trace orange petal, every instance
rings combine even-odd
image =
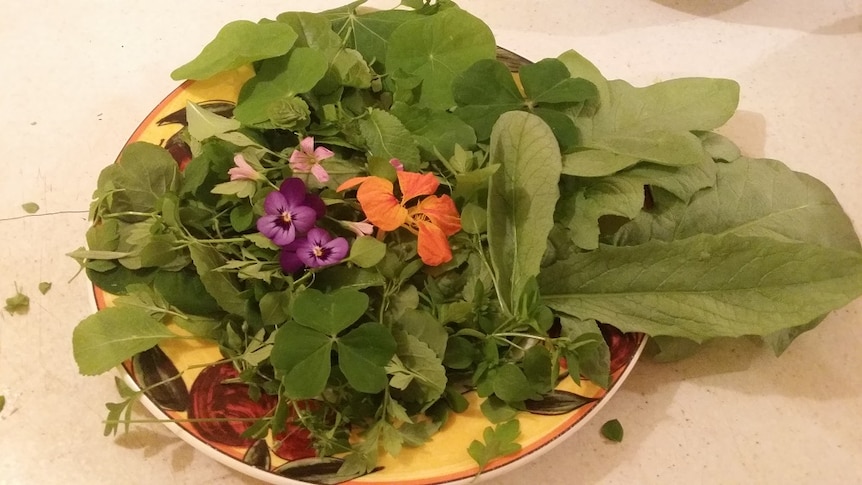
[[[419,227],[418,236],[418,253],[424,264],[431,266],[437,266],[452,260],[452,254],[447,237],[439,227],[427,221],[420,220],[416,222]]]
[[[339,192],[352,188],[363,183],[363,182],[370,177],[354,177],[347,180],[337,187],[336,191]]]
[[[423,195],[431,195],[437,190],[439,183],[432,173],[421,174],[414,172],[398,171],[397,175],[399,186],[401,190],[403,203],[405,203],[414,198]]]
[[[461,230],[460,216],[453,200],[447,195],[441,196],[433,196],[425,198],[415,207],[411,211],[411,215],[420,213],[428,218],[433,224],[437,226],[448,236],[455,234]]]
[[[408,213],[395,196],[393,183],[377,176],[369,176],[362,182],[357,193],[357,198],[366,216],[371,223],[384,231],[393,231],[407,221]]]

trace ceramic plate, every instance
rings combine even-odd
[[[167,426],[177,435],[208,456],[247,475],[275,484],[338,483],[334,475],[342,461],[337,457],[315,457],[304,429],[289,426],[282,435],[259,440],[245,439],[242,434],[252,418],[263,416],[275,406],[275,400],[264,397],[255,402],[249,398],[247,386],[221,382],[237,375],[231,364],[209,365],[222,358],[216,345],[201,340],[173,339],[130,360],[123,367],[127,383],[134,388],[145,387],[184,370],[182,377],[173,381],[171,387],[159,386],[142,401],[156,418],[184,420]],[[609,326],[602,329],[611,350],[611,385],[604,390],[583,379],[580,387],[567,377],[547,399],[532,404],[520,416],[522,451],[492,462],[481,476],[489,478],[512,469],[539,455],[573,433],[609,399],[633,367],[645,343],[645,336],[638,334],[622,334]],[[473,392],[466,396],[471,405],[465,413],[453,415],[442,429],[429,443],[417,448],[404,448],[396,459],[388,455],[381,458],[375,471],[347,482],[353,484],[450,484],[470,481],[479,470],[466,451],[471,441],[480,437],[488,423],[479,410],[479,399]],[[185,102],[192,101],[217,112],[230,113],[241,85],[252,75],[251,70],[239,70],[205,81],[187,82],[168,95],[137,128],[128,142],[144,141],[165,146],[182,167],[191,157],[190,151],[178,134],[185,124]],[[95,305],[100,309],[110,305],[112,294],[94,286]],[[247,421],[193,421],[210,418],[243,418]]]

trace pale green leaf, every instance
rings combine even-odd
[[[33,202],[28,202],[21,205],[22,209],[28,214],[32,214],[36,213],[40,209],[39,205]]]
[[[784,242],[762,237],[740,237],[734,234],[700,235],[668,243],[653,241],[638,246],[622,247],[604,246],[595,251],[579,254],[544,269],[539,277],[543,301],[555,310],[584,319],[593,319],[611,324],[624,331],[685,337],[698,342],[720,336],[765,335],[775,331],[804,324],[825,313],[844,306],[862,293],[862,257],[860,253],[795,242]]]
[[[210,111],[191,101],[187,101],[186,107],[187,127],[190,135],[198,141],[202,141],[214,136],[218,136],[241,128],[241,123],[234,119],[224,117]]]
[[[523,112],[511,112],[503,114],[494,127],[491,138],[490,153],[491,163],[501,166],[491,178],[488,199],[488,238],[490,259],[497,277],[499,292],[510,311],[514,309],[527,281],[538,274],[550,231],[554,223],[553,216],[555,205],[559,197],[558,185],[561,168],[561,161],[558,144],[549,127],[539,117]]]
[[[708,131],[723,125],[735,112],[739,97],[739,86],[735,81],[724,79],[702,78],[682,78],[661,82],[641,88],[637,88],[622,80],[617,80],[609,82],[610,94],[610,103],[600,108],[594,120],[596,132],[624,134],[656,131],[673,132],[687,132],[697,130]]]
[[[669,241],[688,237],[702,233],[718,234],[731,233],[743,236],[769,237],[782,241],[798,241],[842,249],[859,250],[860,244],[852,223],[829,188],[809,175],[794,172],[777,160],[741,158],[730,164],[715,164],[717,171],[715,187],[698,192],[687,205],[658,191],[655,195],[657,205],[653,210],[641,213],[636,220],[622,228],[618,239],[621,244],[632,244],[654,239]]]
[[[81,321],[75,328],[72,336],[73,354],[81,375],[95,375],[108,371],[138,353],[153,347],[166,338],[176,337],[160,321],[154,318],[144,309],[133,307],[113,307],[103,309]]]
[[[245,20],[238,20],[225,25],[211,42],[207,44],[196,58],[172,72],[171,77],[176,80],[187,79],[203,80],[221,72],[237,68],[255,61],[276,57],[288,53],[298,36],[288,24],[270,21],[257,23]]]
[[[358,238],[351,244],[349,256],[347,260],[363,268],[369,268],[375,265],[385,256],[386,250],[386,244],[370,236],[363,236]]]

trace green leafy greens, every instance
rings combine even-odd
[[[110,306],[82,320],[73,333],[74,356],[82,374],[97,375],[176,338],[199,338],[218,348],[253,402],[269,405],[243,435],[257,439],[299,426],[339,480],[374,471],[381,451],[396,456],[404,446],[420,446],[469,403],[461,393],[474,390],[491,425],[466,451],[483,471],[492,461],[520,450],[518,412],[565,413],[592,399],[556,389],[564,377],[610,388],[612,352],[603,334],[608,327],[651,335],[664,360],[685,356],[711,337],[760,336],[778,353],[831,312],[862,294],[862,247],[850,221],[827,186],[777,161],[746,158],[733,142],[714,132],[735,113],[740,86],[726,79],[685,78],[639,87],[607,78],[576,51],[522,66],[516,74],[495,58],[495,40],[487,25],[449,0],[433,2],[406,1],[395,10],[363,12],[361,1],[323,13],[284,12],[272,20],[230,22],[193,60],[171,73],[175,79],[207,79],[238,68],[251,73],[233,102],[188,103],[182,112],[183,128],[163,146],[133,142],[98,177],[85,246],[71,252],[95,285],[118,296]],[[109,404],[106,433],[116,432],[142,394],[118,382],[123,402]],[[20,294],[6,301],[9,313],[26,311],[28,299]],[[601,431],[612,441],[622,439],[622,428],[612,420]],[[192,153],[180,169],[172,153]]]

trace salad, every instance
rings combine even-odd
[[[97,375],[129,361],[135,373],[159,376],[137,391],[118,381],[122,402],[108,404],[107,435],[130,423],[131,406],[144,395],[175,408],[189,408],[187,419],[202,433],[230,428],[239,443],[251,443],[249,461],[275,454],[295,461],[314,456],[325,461],[329,483],[374,473],[381,455],[423,445],[469,405],[464,393],[475,392],[489,426],[467,449],[481,471],[495,459],[518,451],[519,416],[556,395],[561,380],[609,387],[615,369],[610,343],[648,334],[654,352],[665,359],[682,357],[710,338],[758,336],[779,355],[797,336],[862,293],[862,246],[848,217],[826,185],[775,160],[747,158],[732,141],[715,132],[736,112],[740,87],[728,79],[684,78],[641,87],[605,78],[596,66],[572,49],[534,63],[501,61],[492,31],[480,20],[450,1],[405,0],[397,10],[362,11],[362,1],[321,13],[285,12],[270,20],[230,22],[197,57],[171,73],[176,80],[236,82],[238,99],[191,102],[164,122],[183,127],[161,145],[134,141],[99,175],[85,247],[72,252],[96,286],[115,296],[109,305],[83,320],[73,334],[75,358],[83,375]],[[209,341],[220,357],[200,372],[191,395],[242,394],[256,409],[244,415],[212,415],[212,400],[190,401],[179,371],[159,352],[168,341]]]

